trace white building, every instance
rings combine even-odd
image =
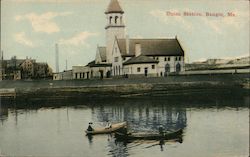
[[[95,60],[91,62],[85,66],[73,66],[73,78],[76,79],[105,78],[103,77],[119,77],[123,76],[130,77],[156,77],[165,76],[171,73],[178,73],[184,70],[184,51],[181,46],[177,38],[169,39],[136,39],[130,38],[125,35],[125,26],[123,18],[124,11],[122,9],[118,1],[116,0],[111,0],[109,5],[105,13],[107,22],[105,27],[106,33],[106,47],[97,47],[96,56]]]
[[[65,71],[57,73],[54,73],[53,76],[53,80],[72,80],[72,76],[73,76],[72,70],[65,70]]]

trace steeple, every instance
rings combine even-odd
[[[124,38],[125,34],[125,27],[123,17],[124,12],[121,7],[118,1],[119,0],[110,0],[109,6],[108,7],[106,11],[105,11],[107,22],[105,29],[106,29],[106,54],[107,62],[110,63],[112,62],[112,50],[115,39],[116,38]]]
[[[119,13],[123,14],[124,12],[120,6],[118,1],[116,0],[111,0],[107,9],[105,12],[105,14],[114,13]]]

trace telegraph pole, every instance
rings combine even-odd
[[[55,63],[56,73],[59,73],[59,54],[58,45],[56,42],[55,49]]]

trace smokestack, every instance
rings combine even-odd
[[[55,47],[55,63],[56,73],[59,73],[59,54],[58,45],[56,42]]]
[[[126,35],[126,53],[129,54],[129,35]]]

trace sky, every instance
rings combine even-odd
[[[60,71],[66,70],[66,59],[67,61],[67,69],[71,69],[75,65],[84,65],[95,59],[97,45],[101,46],[105,46],[105,35],[106,17],[104,13],[110,1],[111,0],[1,0],[1,49],[4,53],[4,59],[10,59],[13,55],[20,59],[30,57],[40,62],[47,62],[55,71],[55,44],[58,43],[59,47],[59,57]],[[124,17],[126,28],[126,33],[131,38],[173,38],[176,36],[185,52],[186,62],[200,61],[211,58],[231,58],[249,56],[249,0],[145,0],[118,0],[124,12]],[[185,16],[183,12],[191,14],[194,16]],[[213,16],[207,16],[207,13]],[[231,16],[227,15],[232,12]]]

